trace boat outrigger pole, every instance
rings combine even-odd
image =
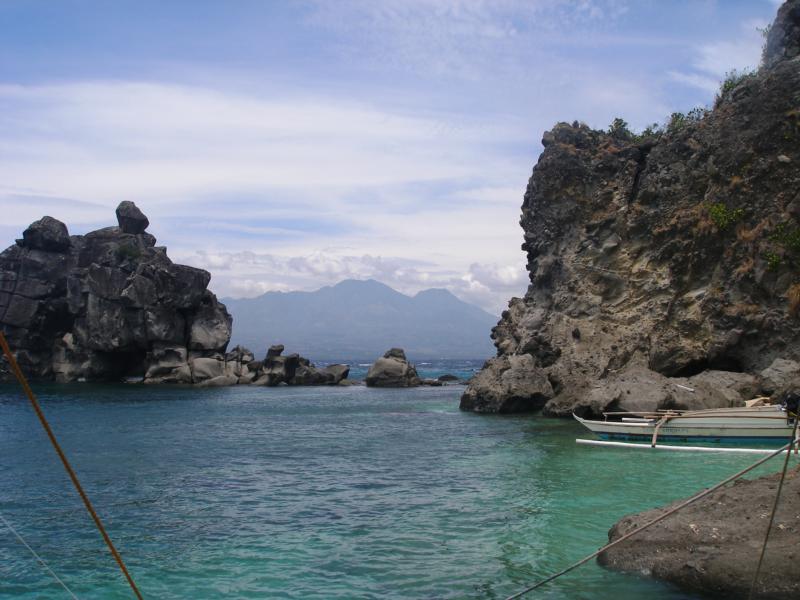
[[[76,475],[54,434],[35,396],[17,362],[2,331],[0,329],[0,346],[14,374],[24,391],[71,480],[100,533],[138,600],[143,600],[139,591],[123,560],[106,531],[100,518],[95,511],[93,506],[80,483]]]

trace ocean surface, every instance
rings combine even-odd
[[[314,598],[319,599],[502,598],[588,554],[606,542],[608,528],[624,514],[664,504],[710,485],[755,460],[749,456],[652,454],[577,446],[573,440],[583,433],[574,422],[525,416],[479,416],[458,411],[461,386],[386,391],[361,387],[203,389],[84,384],[63,386],[35,386],[50,422],[146,598]],[[0,386],[0,512],[81,599],[131,598],[130,591],[89,518],[30,407],[16,386]],[[648,600],[691,598],[671,587],[638,577],[607,572],[592,562],[557,580],[530,598]],[[69,597],[0,523],[0,598],[44,599]]]

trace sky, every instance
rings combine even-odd
[[[526,184],[542,148],[541,135],[559,121],[579,121],[604,129],[618,115],[638,130],[672,113],[710,104],[727,71],[757,66],[763,42],[760,32],[772,19],[780,3],[773,0],[300,0],[296,1],[0,0],[0,247],[11,245],[29,223],[47,214],[66,223],[72,235],[115,224],[114,208],[122,200],[133,200],[151,220],[150,230],[176,261],[210,270],[212,290],[222,297],[252,297],[268,291],[311,290],[349,278],[374,278],[406,293],[439,286],[496,314],[528,288],[519,217]]]

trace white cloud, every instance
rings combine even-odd
[[[524,292],[527,282],[523,259],[504,264],[494,263],[472,263],[450,268],[434,261],[417,260],[399,256],[355,255],[341,249],[329,248],[304,255],[284,255],[249,252],[213,252],[202,251],[172,256],[187,264],[213,271],[211,287],[221,297],[255,297],[268,291],[315,290],[325,285],[332,285],[344,279],[376,279],[408,295],[434,287],[447,289],[463,299],[497,315],[504,309],[510,297]]]
[[[702,43],[695,46],[694,51],[695,55],[692,63],[693,71],[671,71],[667,74],[673,80],[709,92],[715,92],[719,87],[720,82],[732,71],[740,71],[757,67],[760,61],[762,46],[764,42],[761,32],[768,24],[764,21],[750,19],[740,24],[739,31],[734,39],[725,39]]]

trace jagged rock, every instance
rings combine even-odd
[[[800,3],[796,0],[791,0],[784,3],[778,11],[776,18],[769,30],[762,60],[766,67],[772,67],[782,61],[792,59],[800,55]]]
[[[767,516],[772,509],[779,473],[750,481],[740,480],[707,496],[637,535],[600,555],[597,561],[606,568],[637,574],[646,574],[684,589],[717,597],[744,598],[748,596],[752,579],[766,531]],[[794,468],[787,475],[759,579],[755,597],[788,600],[800,597],[800,578],[797,573],[800,502],[800,468]],[[667,506],[625,517],[615,524],[609,532],[609,542],[616,539],[673,507],[679,501]]]
[[[367,387],[413,387],[421,385],[421,381],[417,374],[415,367],[407,361],[404,351],[399,348],[392,348],[373,363],[368,372],[365,380]]]
[[[120,228],[124,233],[133,234],[143,234],[149,225],[149,220],[133,202],[127,201],[122,201],[118,206],[116,210],[116,214]]]
[[[283,344],[274,345],[269,347],[267,351],[266,357],[265,361],[275,357],[280,356],[283,352],[285,348]]]
[[[350,368],[346,365],[331,365],[322,369],[316,367],[307,359],[295,354],[281,356],[284,350],[284,346],[279,344],[270,347],[264,361],[252,361],[247,364],[247,370],[253,374],[246,378],[255,385],[274,386],[283,384],[296,386],[335,385],[347,377]]]
[[[578,123],[559,123],[543,137],[544,150],[533,171],[523,200],[521,221],[530,285],[524,298],[513,298],[492,334],[498,355],[470,382],[462,400],[462,409],[484,411],[537,410],[548,393],[544,380],[552,386],[552,397],[546,401],[545,414],[565,416],[574,410],[592,412],[611,406],[718,406],[736,402],[752,388],[752,377],[780,358],[800,362],[800,316],[791,238],[800,234],[800,147],[797,143],[800,72],[798,65],[798,0],[785,3],[769,35],[764,67],[726,93],[704,117],[674,123],[662,135],[642,138],[611,135]],[[527,377],[537,400],[518,403],[516,392],[504,383],[513,357],[525,357],[525,369],[512,371],[518,391]],[[746,373],[748,381],[734,382],[731,375],[706,374],[686,386],[698,388],[692,399],[674,391],[676,380],[701,376],[706,371]],[[628,401],[627,386],[636,384],[636,399]],[[631,379],[624,382],[619,374],[626,371]]]
[[[349,374],[349,368],[345,365],[332,365],[323,369],[319,369],[311,365],[301,365],[295,371],[294,375],[288,383],[291,385],[336,385]]]
[[[339,383],[347,378],[349,374],[350,366],[343,364],[332,364],[324,368],[324,371],[332,375],[334,379],[334,383],[338,384]]]
[[[192,358],[212,357],[225,350],[230,335],[231,319],[226,310],[207,289],[210,276],[206,271],[171,263],[163,248],[155,247],[155,237],[142,232],[148,221],[132,203],[123,203],[118,210],[121,226],[104,228],[79,236],[69,236],[65,225],[49,216],[35,222],[23,234],[23,238],[0,254],[0,324],[26,374],[31,377],[64,381],[87,380],[118,380],[139,377],[150,383],[191,383],[192,377],[187,349],[195,353]],[[10,375],[3,369],[0,378],[7,379]]]
[[[650,412],[663,409],[696,410],[737,406],[743,406],[745,400],[752,398],[758,389],[757,379],[753,376],[743,373],[709,370],[689,378],[670,378],[649,369],[645,365],[633,363],[618,372],[596,381],[578,400],[571,400],[562,404],[556,403],[547,404],[548,415],[563,416],[572,413],[587,417],[598,417],[604,412],[620,411],[639,412]]]
[[[254,354],[247,348],[238,345],[225,355],[225,360],[229,362],[233,361],[247,365],[254,362]]]
[[[777,358],[769,366],[760,372],[760,375],[762,392],[767,395],[771,395],[776,393],[799,376],[800,376],[800,364],[796,361]]]
[[[223,304],[219,303],[211,292],[206,292],[201,303],[196,312],[190,328],[189,348],[193,350],[200,350],[216,352],[224,352],[230,338],[232,327],[232,319]]]
[[[67,228],[65,224],[49,216],[44,216],[43,218],[33,223],[24,231],[21,245],[27,248],[53,252],[63,252],[69,249],[71,243]]]
[[[488,360],[480,372],[470,380],[470,386],[462,397],[460,407],[465,410],[500,413],[525,412],[541,409],[554,393],[551,385],[543,371],[536,369],[533,358],[529,355],[511,355]]]

